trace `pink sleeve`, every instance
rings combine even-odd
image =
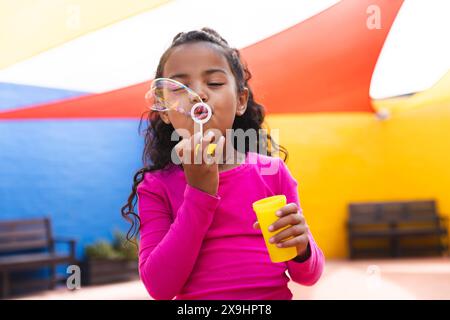
[[[138,188],[138,208],[141,221],[139,259],[139,270],[141,279],[150,295],[157,300],[169,300],[178,295],[189,276],[195,263],[205,235],[213,219],[214,213],[221,198],[213,196],[187,185],[184,194],[184,200],[179,208],[175,220],[173,221],[168,200],[165,196],[162,184],[156,179],[149,179],[140,184]]]
[[[310,286],[316,283],[319,279],[322,273],[325,261],[323,253],[314,240],[314,239],[310,231],[308,235],[309,239],[309,243],[311,251],[311,255],[305,262],[298,262],[291,260],[287,262],[288,271],[291,278],[294,282],[304,285]],[[283,161],[280,158],[280,181],[282,193],[287,197],[287,203],[296,203],[301,213],[302,211],[299,200],[297,188],[297,181],[292,176]]]

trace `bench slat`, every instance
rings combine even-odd
[[[439,217],[436,211],[436,207],[434,201],[407,201],[403,202],[390,202],[356,203],[349,204],[349,222],[352,224],[377,223],[393,223],[403,221],[437,221]]]
[[[416,200],[411,201],[397,201],[371,202],[349,203],[348,208],[349,214],[347,222],[350,257],[354,258],[358,250],[357,248],[358,242],[361,246],[361,241],[372,241],[373,244],[383,240],[390,240],[389,249],[385,252],[392,256],[398,256],[405,252],[404,248],[400,245],[400,241],[411,239],[425,239],[432,240],[436,247],[442,247],[441,253],[448,249],[448,231],[446,225],[447,220],[440,216],[436,209],[436,202],[433,200]]]
[[[45,223],[46,225],[48,219],[36,218],[32,218],[34,219],[14,220],[6,220],[0,221],[0,230],[5,229],[5,230],[9,230],[17,228],[35,226],[44,226],[45,228]]]
[[[415,228],[413,229],[396,229],[378,230],[358,231],[354,231],[350,234],[354,238],[364,238],[392,236],[407,236],[412,235],[410,236],[427,235],[446,235],[446,228]]]
[[[29,240],[35,238],[39,239],[47,237],[45,229],[33,229],[29,230],[13,231],[0,232],[0,242],[4,242],[7,241],[24,239]]]
[[[44,239],[46,240],[41,240],[19,241],[15,241],[4,243],[0,243],[0,253],[7,252],[34,249],[48,248],[49,244],[48,240]]]
[[[34,253],[32,254],[25,254],[13,255],[4,257],[0,257],[0,269],[5,270],[17,270],[17,268],[22,268],[24,269],[37,266],[41,266],[74,261],[70,255],[65,255],[46,253]]]

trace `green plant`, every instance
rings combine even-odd
[[[118,254],[110,243],[104,240],[101,240],[85,247],[85,253],[88,258],[95,259],[119,259],[120,255]]]
[[[123,259],[130,260],[134,260],[138,258],[138,250],[137,246],[132,243],[131,243],[126,239],[126,235],[122,232],[118,231],[115,231],[114,234],[113,249],[114,247],[115,251],[119,253]],[[137,243],[136,239],[133,240]]]
[[[85,247],[85,253],[88,258],[93,259],[99,259],[136,260],[138,257],[138,250],[136,246],[128,242],[124,233],[119,231],[115,231],[113,237],[113,241],[109,242],[105,240],[100,240],[92,244]]]

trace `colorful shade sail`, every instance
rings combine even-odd
[[[318,14],[283,31],[242,49],[242,54],[249,66],[253,76],[250,84],[254,87],[256,99],[265,105],[268,113],[342,112],[373,112],[369,95],[370,80],[379,54],[388,32],[402,3],[402,0],[386,0],[368,1],[343,0]],[[145,109],[144,95],[149,86],[149,81],[140,83],[104,93],[89,95],[57,102],[13,110],[0,111],[0,119],[90,118],[139,118]],[[382,29],[370,29],[367,25],[368,14],[366,9],[371,5],[377,5],[382,13]]]

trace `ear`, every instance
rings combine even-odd
[[[170,120],[168,116],[168,112],[159,112],[160,117],[164,123],[169,124],[170,124]]]
[[[246,87],[244,87],[243,91],[239,94],[238,101],[238,105],[236,109],[236,115],[238,116],[242,116],[245,112],[247,108],[247,106],[249,95],[249,89]]]

